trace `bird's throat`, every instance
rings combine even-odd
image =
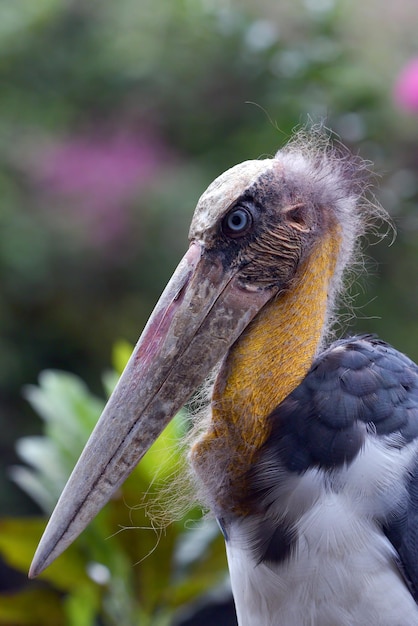
[[[223,471],[228,474],[230,483],[244,475],[252,463],[254,456],[268,437],[269,431],[267,416],[304,378],[315,357],[327,324],[330,284],[335,271],[335,261],[338,257],[340,238],[334,234],[314,250],[307,262],[303,265],[290,289],[273,300],[264,307],[230,350],[222,366],[215,383],[212,400],[212,418],[210,428],[195,445],[192,454],[193,464],[202,477],[199,465],[205,466],[204,459],[209,453],[213,459],[224,455],[228,460]]]

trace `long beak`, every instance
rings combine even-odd
[[[49,565],[84,529],[124,481],[167,424],[223,356],[260,309],[272,296],[271,290],[249,291],[240,287],[237,272],[224,268],[220,258],[205,252],[199,243],[192,243],[165,289],[151,316],[118,384],[110,398],[57,504],[35,554],[29,574],[33,578]]]

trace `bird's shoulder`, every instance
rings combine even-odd
[[[270,448],[276,447],[285,466],[292,471],[303,471],[311,466],[334,467],[351,461],[361,449],[366,435],[389,436],[402,447],[418,436],[418,366],[405,355],[378,338],[368,335],[362,335],[336,341],[317,357],[303,380],[274,410],[269,417],[271,430],[268,444]]]
[[[418,600],[418,366],[406,356],[388,344],[372,336],[364,335],[336,341],[317,357],[303,380],[270,414],[270,433],[248,477],[249,486],[248,497],[253,505],[258,501],[263,522],[254,521],[255,529],[251,536],[254,555],[258,562],[282,562],[291,556],[301,534],[315,531],[315,507],[321,506],[319,529],[324,533],[327,524],[339,519],[328,538],[337,537],[343,544],[356,524],[351,523],[354,515],[360,527],[364,522],[372,535],[379,526],[397,553],[398,565],[414,598]],[[336,506],[341,517],[332,518]],[[326,512],[331,513],[331,521],[323,517]],[[305,520],[301,526],[298,521],[301,517]]]

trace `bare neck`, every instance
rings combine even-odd
[[[209,454],[215,455],[213,462],[222,455],[228,459],[222,464],[230,482],[242,477],[250,467],[255,454],[269,435],[267,416],[304,378],[315,357],[322,338],[327,318],[329,285],[334,272],[339,242],[338,238],[330,238],[314,251],[301,271],[297,284],[288,291],[266,305],[230,350],[217,377],[212,398],[212,418],[209,430],[195,445],[192,451],[193,464],[203,479],[199,465],[205,466],[203,459]]]

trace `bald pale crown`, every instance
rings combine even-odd
[[[189,235],[190,239],[205,238],[206,233],[212,230],[216,223],[221,219],[236,200],[242,196],[246,190],[252,188],[257,182],[261,174],[262,174],[273,168],[275,162],[272,158],[263,160],[249,160],[236,165],[222,174],[214,180],[200,198],[197,204],[191,225]]]

